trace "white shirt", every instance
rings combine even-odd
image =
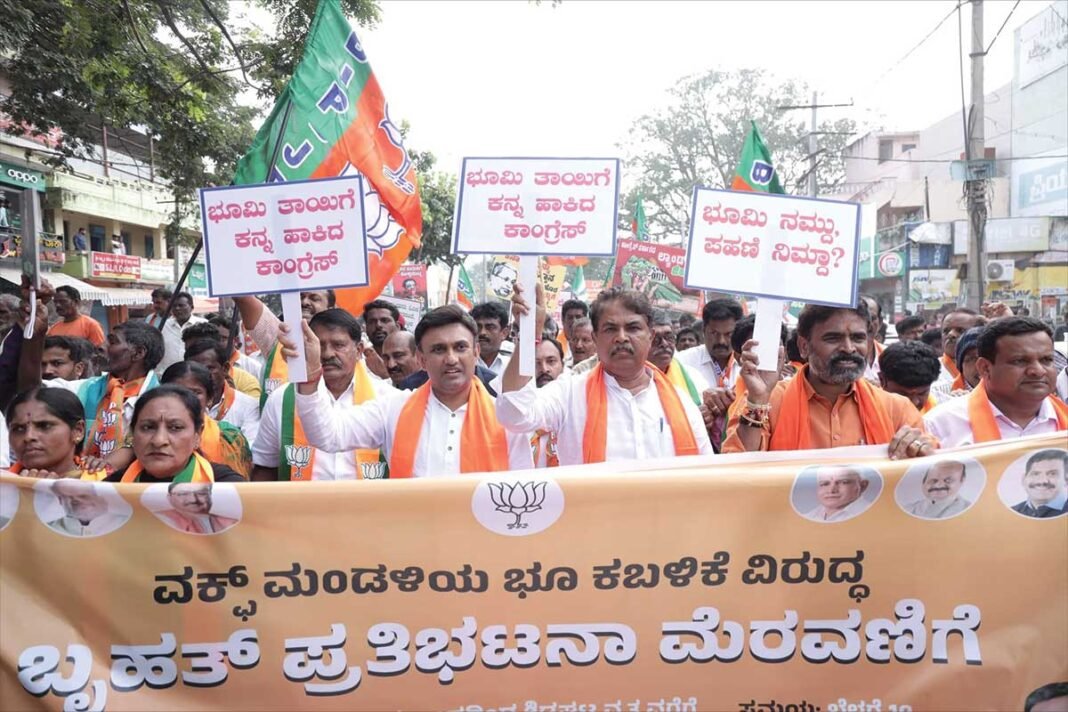
[[[532,378],[522,389],[502,394],[497,401],[497,417],[506,429],[515,432],[531,432],[543,429],[556,432],[560,465],[583,464],[583,442],[587,413],[586,386],[592,371],[554,381],[539,389]],[[655,385],[651,380],[648,386],[636,395],[621,387],[614,377],[605,372],[607,403],[607,424],[606,461],[632,460],[675,456],[674,441]],[[676,388],[700,454],[714,455],[700,412],[688,394]]]
[[[260,360],[246,354],[239,352],[239,356],[236,360],[235,365],[239,368],[243,369],[259,381],[262,381],[263,364]]]
[[[258,400],[235,389],[235,399],[222,421],[230,424],[238,428],[242,431],[251,447],[256,440],[260,424],[260,413]],[[213,418],[218,419],[217,415],[220,409],[222,401],[208,409],[208,414]]]
[[[314,395],[296,394],[296,405],[308,440],[327,451],[350,450],[357,448],[380,448],[388,461],[392,451],[400,414],[406,402],[417,391],[398,391],[393,394],[334,415],[330,414],[324,406],[326,400],[321,389]],[[436,477],[460,474],[461,435],[466,415],[466,403],[454,412],[440,402],[431,390],[419,440],[416,446],[412,477]],[[533,469],[529,433],[509,433],[507,437],[510,470]]]
[[[258,434],[252,447],[253,465],[277,469],[280,461],[282,410],[285,385],[274,391],[268,399],[262,412]],[[357,480],[355,448],[364,446],[353,446],[348,448],[326,449],[315,449],[312,480]],[[320,379],[317,396],[322,396],[316,402],[316,416],[328,422],[341,422],[345,414],[359,407],[353,403],[354,383],[350,383],[340,397],[335,399],[326,386],[325,379]],[[310,429],[309,419],[300,407],[301,396],[297,393],[296,406],[309,445],[318,442]],[[390,384],[379,381],[372,381],[375,392],[375,402],[387,398],[394,390]]]
[[[1061,399],[1068,402],[1068,368],[1062,369],[1056,380],[1056,392]]]
[[[939,439],[942,449],[974,444],[974,438],[968,413],[968,405],[971,395],[951,399],[937,406],[923,416],[928,433]],[[1032,435],[1055,433],[1058,428],[1056,413],[1048,398],[1043,400],[1035,419],[1022,428],[1006,416],[991,402],[991,406],[1002,440]]]
[[[709,387],[718,387],[717,368],[705,345],[701,344],[675,353],[675,359],[700,374]],[[740,365],[736,359],[732,359],[730,368],[725,381],[726,387],[733,388],[741,371]]]
[[[492,363],[488,364],[480,358],[480,362],[482,366],[492,371],[499,376],[503,375],[504,371],[510,360],[510,356],[499,351],[496,357]]]
[[[908,506],[907,510],[910,514],[928,519],[950,518],[964,512],[973,504],[961,496],[957,495],[947,500],[921,499]]]
[[[162,335],[164,343],[164,356],[155,369],[156,373],[161,376],[169,366],[180,361],[184,360],[185,345],[182,339],[182,334],[185,329],[194,324],[205,323],[205,319],[195,316],[191,316],[184,325],[179,325],[176,319],[172,317],[167,320],[162,329]]]
[[[6,421],[4,414],[0,411],[0,468],[8,468],[11,464],[10,460],[8,431]]]
[[[829,510],[821,504],[803,515],[809,519],[822,522],[833,522],[844,521],[856,517],[865,511],[870,507],[871,503],[860,497],[843,508],[835,510]]]

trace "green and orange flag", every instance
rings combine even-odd
[[[781,194],[785,192],[781,186],[770,153],[761,136],[755,122],[751,122],[751,128],[743,146],[742,153],[731,184],[731,190],[740,191],[755,191]]]
[[[337,291],[337,304],[358,316],[367,302],[377,297],[421,239],[422,217],[415,167],[403,144],[402,133],[390,117],[387,104],[361,44],[342,11],[338,0],[320,0],[306,42],[303,57],[272,111],[237,167],[234,184],[301,180],[359,174],[364,176],[364,207],[369,270],[369,286]]]
[[[475,296],[473,284],[465,266],[461,263],[457,284],[457,301],[465,310],[469,311],[473,308],[475,300]]]

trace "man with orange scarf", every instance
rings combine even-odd
[[[868,444],[887,444],[890,459],[930,455],[938,444],[925,433],[920,413],[905,397],[884,392],[864,379],[870,329],[868,306],[861,300],[855,308],[839,308],[806,304],[798,319],[798,346],[807,363],[794,378],[782,383],[778,370],[759,372],[753,341],[747,342],[742,353],[742,373],[747,389],[747,402],[732,418],[723,452],[818,449]]]
[[[307,326],[303,328],[309,381],[296,386],[296,406],[309,444],[323,451],[336,452],[360,448],[380,448],[388,465],[390,479],[529,469],[534,468],[530,445],[531,433],[507,433],[496,419],[492,397],[475,374],[475,364],[479,357],[477,334],[478,328],[471,317],[457,304],[430,310],[418,323],[414,333],[420,365],[427,372],[429,380],[414,391],[403,391],[333,414],[326,406],[326,399],[317,385],[323,374],[319,341]],[[279,338],[286,358],[296,355],[292,340],[285,336]]]
[[[268,400],[263,410],[257,435],[252,447],[253,466],[252,479],[289,481],[378,479],[386,475],[377,446],[331,449],[320,449],[309,432],[306,419],[296,406],[297,392],[293,383],[278,387]],[[356,407],[386,397],[394,392],[391,382],[373,378],[365,365],[361,326],[356,318],[342,309],[333,308],[320,311],[313,316],[309,326],[319,351],[317,368],[322,378],[317,380],[316,391],[320,397],[320,414],[327,419],[338,419]]]
[[[666,457],[713,453],[701,415],[690,394],[677,387],[666,375],[648,362],[653,336],[653,310],[647,298],[637,291],[614,288],[600,292],[590,311],[599,364],[588,372],[563,378],[536,390],[532,378],[519,375],[519,346],[502,377],[502,393],[497,402],[497,416],[503,426],[513,432],[548,430],[556,433],[560,465]],[[513,314],[518,317],[530,311],[518,284],[513,295]],[[544,321],[544,310],[539,303],[536,313],[538,321]],[[535,325],[535,334],[542,332],[541,323]]]
[[[1029,317],[1005,317],[991,322],[980,332],[977,342],[979,384],[968,394],[942,403],[924,416],[928,430],[942,441],[944,448],[1068,430],[1068,406],[1055,395],[1057,369],[1054,363],[1052,331],[1042,320]]]

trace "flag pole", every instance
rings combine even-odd
[[[203,236],[201,236],[196,245],[176,284],[166,310],[159,324],[160,332],[171,313],[176,296],[178,295],[187,279],[193,265],[203,246]],[[263,179],[266,183],[278,157],[284,138],[293,103],[288,97],[280,129],[272,152],[272,156],[267,168],[267,176]],[[238,312],[235,304],[234,312],[231,319],[230,340],[228,344],[228,354],[232,348],[234,335],[234,329]]]

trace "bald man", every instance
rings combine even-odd
[[[400,388],[400,384],[410,375],[420,369],[416,356],[416,341],[413,333],[399,330],[388,335],[382,345],[381,355],[390,379],[395,387]]]
[[[841,466],[821,467],[817,473],[817,499],[820,505],[803,515],[808,519],[821,522],[833,522],[844,521],[857,516],[867,509],[871,503],[862,498],[871,484],[857,469]]]

